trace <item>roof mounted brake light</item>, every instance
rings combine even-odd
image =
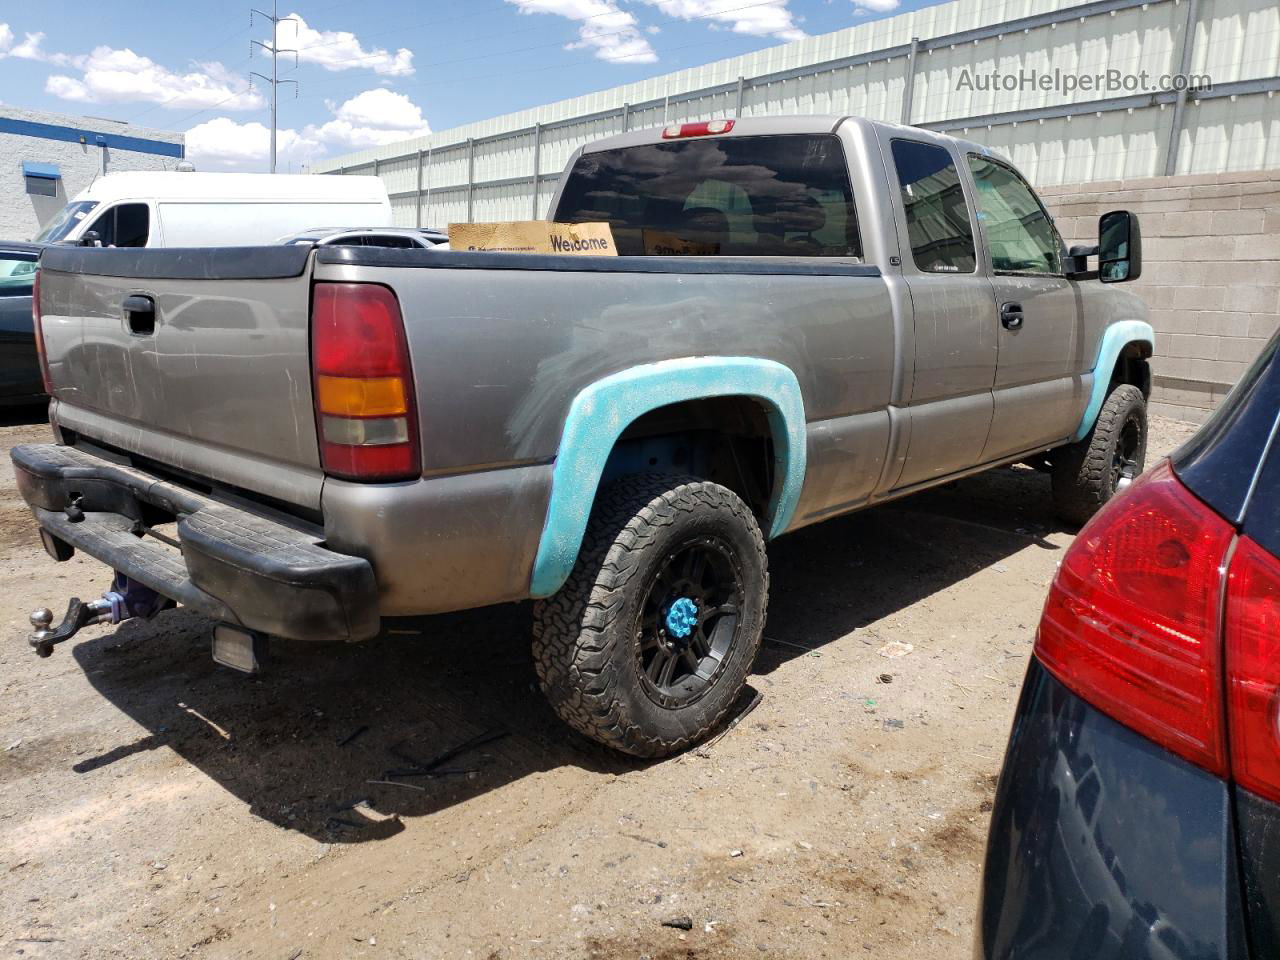
[[[735,120],[731,119],[723,119],[704,122],[677,124],[669,125],[663,129],[662,135],[663,139],[675,139],[722,134],[730,132],[734,128]]]

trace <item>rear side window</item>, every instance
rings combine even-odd
[[[993,268],[996,272],[1062,275],[1061,242],[1048,214],[1032,190],[1015,171],[988,158],[971,154],[967,159],[975,182],[978,208],[991,254]]]
[[[1264,348],[1258,358],[1198,432],[1172,456],[1178,477],[1198,496],[1229,521],[1238,522],[1252,490],[1246,533],[1256,536],[1258,532],[1248,530],[1248,523],[1265,525],[1268,508],[1273,518],[1277,517],[1277,478],[1280,474],[1280,444],[1272,440],[1280,410],[1280,334],[1276,334]],[[1269,461],[1255,484],[1259,466],[1270,442],[1271,450]],[[1280,528],[1271,536],[1280,538]]]
[[[414,242],[411,238],[397,235],[380,235],[373,234],[364,236],[361,245],[365,246],[387,248],[417,248],[421,245]]]
[[[1280,557],[1280,445],[1273,441],[1267,461],[1257,478],[1247,512],[1244,532],[1275,556]]]
[[[6,257],[0,256],[0,297],[15,297],[31,295],[36,263],[33,259]]]
[[[704,139],[652,144],[583,155],[571,170],[554,219],[560,222],[610,222],[620,255],[716,255],[862,258],[862,249],[847,165],[839,138],[829,135],[785,135],[777,136]]]
[[[142,203],[126,203],[112,207],[99,216],[88,229],[97,232],[103,247],[146,247],[149,231],[149,210],[147,205]]]
[[[901,191],[913,260],[918,269],[925,272],[954,273],[973,273],[976,269],[976,257],[970,216],[958,171],[948,151],[940,147],[916,141],[892,140],[892,151]]]

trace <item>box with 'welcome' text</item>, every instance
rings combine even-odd
[[[609,223],[593,222],[568,224],[543,221],[517,221],[492,223],[450,223],[448,230],[450,249],[454,251],[474,251],[601,256],[616,256],[617,252]]]

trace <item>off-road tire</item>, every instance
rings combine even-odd
[[[1128,384],[1119,384],[1114,386],[1106,399],[1090,432],[1081,441],[1056,449],[1053,454],[1052,489],[1055,511],[1063,521],[1082,526],[1115,495],[1120,484],[1116,474],[1117,452],[1122,443],[1130,442],[1126,429],[1137,431],[1136,447],[1128,458],[1136,465],[1135,476],[1144,469],[1147,440],[1147,415],[1144,395],[1138,387]]]
[[[639,757],[659,757],[682,751],[706,738],[719,727],[744,686],[761,642],[767,602],[768,574],[764,541],[755,518],[740,498],[728,488],[699,478],[642,473],[621,478],[597,498],[574,570],[557,594],[534,605],[533,659],[542,691],[559,717],[575,730],[604,746]],[[696,701],[674,708],[658,705],[646,693],[636,653],[640,612],[654,579],[680,545],[699,536],[713,537],[730,551],[741,580],[742,600],[736,632],[716,676]]]

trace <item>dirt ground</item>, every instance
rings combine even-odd
[[[664,762],[640,763],[597,753],[567,736],[537,693],[528,647],[528,608],[515,606],[425,620],[361,646],[276,649],[269,673],[250,679],[215,665],[209,657],[210,622],[180,610],[147,623],[91,628],[41,661],[26,646],[29,610],[100,595],[109,574],[90,558],[57,565],[43,553],[4,456],[0,470],[0,878],[0,955],[33,958],[644,958],[952,958],[969,956],[980,864],[996,775],[1046,587],[1071,536],[1050,517],[1047,477],[1023,467],[1002,469],[895,504],[827,522],[771,545],[773,588],[766,642],[751,682],[763,702],[715,745]],[[496,727],[510,733],[444,763],[444,776],[377,783],[408,757],[430,757]],[[1191,434],[1187,424],[1152,422],[1151,461]],[[15,418],[0,428],[0,447],[46,438],[49,429]],[[911,653],[887,658],[889,642],[911,644]],[[662,925],[675,917],[693,921],[688,931]]]

